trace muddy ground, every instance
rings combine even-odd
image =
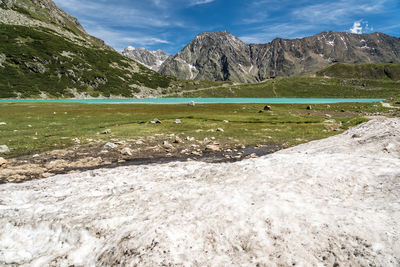
[[[15,182],[21,182],[35,179],[46,178],[59,174],[63,174],[74,173],[101,168],[112,168],[120,166],[139,165],[143,165],[157,163],[164,163],[176,161],[200,161],[213,163],[222,162],[233,162],[248,158],[253,158],[276,152],[285,146],[272,143],[254,146],[245,147],[244,145],[237,144],[233,146],[221,145],[217,142],[211,140],[201,141],[176,139],[176,137],[171,137],[166,140],[155,140],[151,141],[139,140],[132,142],[116,140],[107,144],[99,144],[79,145],[68,149],[56,150],[39,154],[23,156],[8,160],[8,164],[1,168],[0,177],[0,183]]]

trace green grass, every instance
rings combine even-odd
[[[400,64],[393,64],[389,63],[383,64],[357,64],[341,63],[337,63],[317,72],[317,76],[326,76],[330,77],[352,79],[357,78],[355,79],[384,80],[389,80],[400,81]]]
[[[315,77],[291,77],[285,78],[270,79],[257,84],[245,84],[234,86],[234,85],[190,92],[184,92],[180,95],[184,97],[234,97],[283,98],[388,98],[400,95],[400,82],[389,80],[344,79]]]
[[[198,140],[215,137],[217,141],[224,145],[233,146],[240,144],[251,145],[273,143],[288,146],[333,135],[339,132],[332,130],[340,126],[323,123],[326,119],[325,114],[330,114],[337,121],[342,123],[342,130],[364,121],[360,112],[381,112],[385,110],[381,105],[371,104],[332,104],[328,109],[326,105],[313,105],[313,111],[305,110],[306,105],[272,105],[273,112],[257,113],[264,106],[260,104],[205,104],[192,107],[185,105],[91,104],[20,103],[2,103],[0,107],[1,120],[8,124],[0,126],[0,145],[6,144],[11,149],[11,153],[0,155],[7,158],[47,151],[54,149],[67,148],[74,145],[73,138],[79,138],[82,146],[89,143],[88,139],[96,139],[100,144],[115,138],[122,140],[126,140],[150,136],[154,136],[159,139],[156,134],[177,134],[194,137]],[[138,120],[148,121],[155,118],[161,119],[162,124],[137,124]],[[111,135],[97,134],[109,127],[112,131]],[[225,132],[207,132],[218,128],[223,128]],[[174,124],[173,120],[178,118],[182,120],[182,124]],[[340,112],[343,108],[347,112]],[[230,123],[223,123],[226,119]]]

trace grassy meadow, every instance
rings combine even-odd
[[[242,144],[246,146],[273,143],[286,147],[313,140],[328,137],[367,120],[362,116],[366,113],[384,112],[388,110],[378,103],[366,104],[354,103],[325,105],[327,104],[312,105],[312,110],[306,110],[307,105],[291,104],[277,104],[271,105],[273,111],[258,112],[264,108],[264,104],[199,104],[193,107],[181,104],[175,105],[121,104],[70,104],[48,103],[0,103],[1,122],[5,122],[5,125],[0,125],[0,145],[7,145],[12,152],[0,155],[9,158],[38,153],[56,149],[68,148],[78,145],[74,138],[80,139],[80,146],[95,142],[101,145],[111,140],[136,140],[153,136],[156,141],[162,142],[167,136],[174,134],[183,137],[192,137],[201,141],[205,138],[213,138],[222,145],[233,147]],[[159,124],[147,123],[157,117],[163,123]],[[106,129],[111,129],[111,134],[100,134]],[[175,119],[179,119],[183,122],[179,124],[173,123]],[[223,128],[223,133],[215,130],[219,128]],[[139,124],[138,120],[146,123]]]

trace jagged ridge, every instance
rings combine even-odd
[[[291,40],[278,38],[267,44],[246,44],[228,32],[204,33],[199,35],[176,55],[165,62],[160,69],[160,73],[187,79],[203,79],[220,81],[229,80],[241,82],[255,82],[274,76],[290,76],[314,72],[336,62],[363,63],[384,63],[389,62],[400,63],[400,39],[382,33],[362,34],[353,34],[328,31],[309,37]]]

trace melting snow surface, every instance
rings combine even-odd
[[[323,140],[315,141],[259,158],[234,163],[214,164],[199,162],[180,162],[89,171],[77,174],[59,175],[52,178],[16,184],[0,184],[0,265],[45,266],[113,266],[156,266],[160,265],[215,266],[247,265],[286,266],[294,264],[302,266],[331,266],[335,263],[347,266],[400,266],[400,119],[381,119],[371,121],[350,130],[343,134]]]

